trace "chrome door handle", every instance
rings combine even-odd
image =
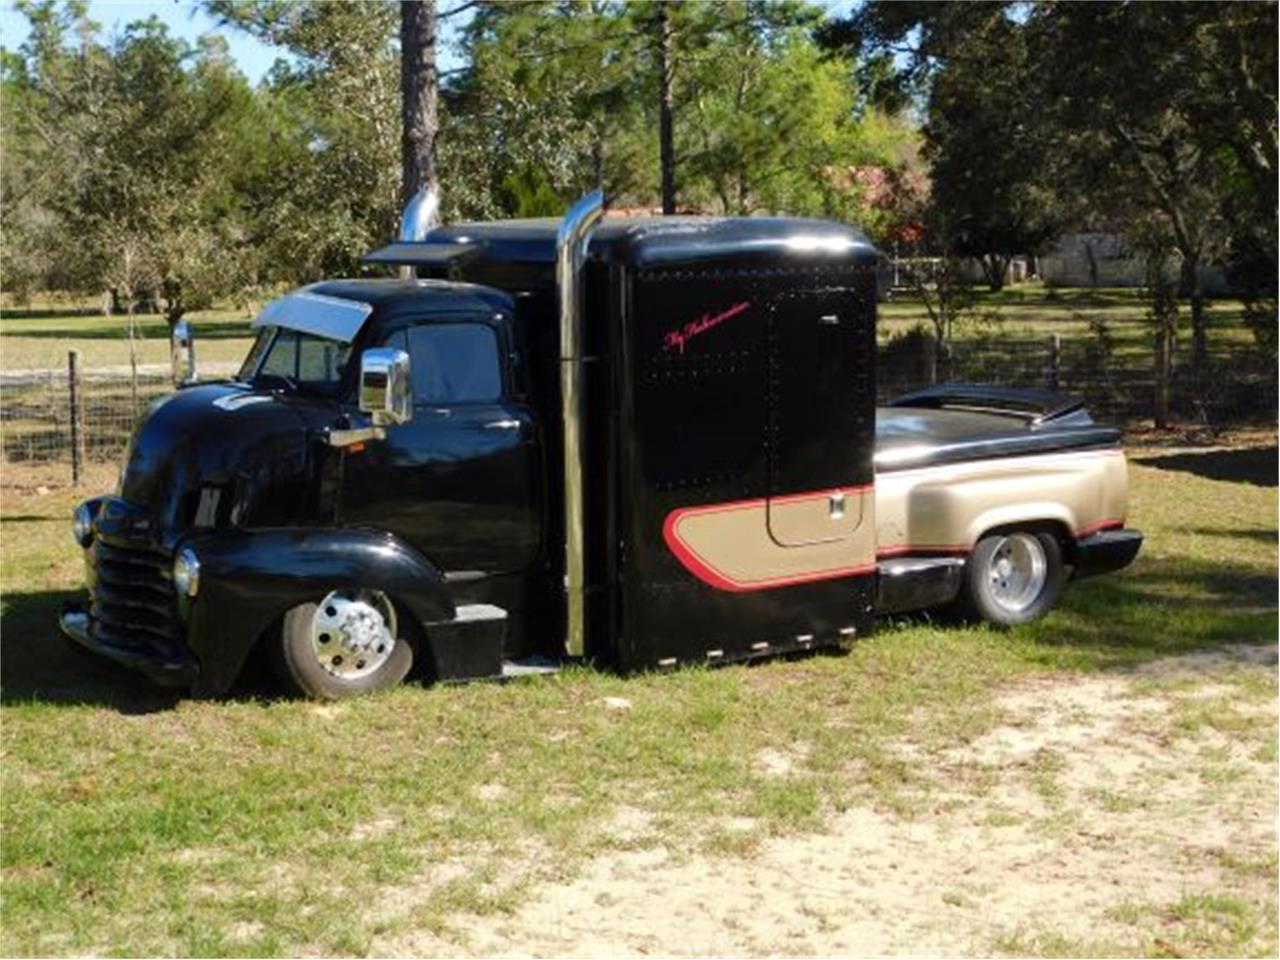
[[[493,430],[506,430],[519,428],[520,424],[520,420],[510,419],[505,419],[501,420],[493,421],[484,424],[482,429]]]

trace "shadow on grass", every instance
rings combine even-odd
[[[1277,446],[1270,446],[1193,453],[1182,453],[1160,456],[1135,458],[1136,463],[1158,469],[1190,473],[1207,479],[1245,483],[1261,486],[1277,487]]]
[[[1276,574],[1247,564],[1147,559],[1129,571],[1069,583],[1062,607],[1050,617],[1026,628],[1033,645],[1031,659],[1050,664],[1088,669],[1126,669],[1149,660],[1244,644],[1276,642]]]
[[[11,705],[19,703],[46,703],[106,706],[127,714],[141,714],[172,708],[178,700],[177,693],[159,688],[127,670],[93,656],[62,637],[56,623],[63,601],[82,598],[82,591],[44,591],[6,594],[0,620],[0,703]]]
[[[159,687],[138,674],[96,656],[63,637],[56,622],[64,601],[85,599],[83,590],[6,593],[0,619],[0,705],[9,706],[26,703],[97,706],[114,709],[125,714],[143,714],[172,709],[187,693]],[[259,648],[252,651],[241,677],[223,700],[274,701],[284,696],[271,671],[264,651]]]
[[[0,339],[7,338],[77,340],[109,340],[126,342],[128,338],[122,327],[105,326],[88,330],[80,329],[54,328],[43,330],[0,331]],[[198,321],[191,324],[198,349],[201,340],[244,339],[254,335],[249,320],[236,320],[202,324]],[[168,331],[163,326],[158,329],[150,327],[138,331],[138,340],[164,341],[168,339]]]
[[[48,307],[11,307],[0,310],[0,319],[34,319],[58,317],[99,317],[103,316],[101,308],[96,306],[52,306]]]
[[[1275,642],[1275,574],[1257,565],[1204,562],[1182,559],[1142,559],[1137,567],[1115,574],[1068,583],[1061,608],[1042,621],[1012,630],[1008,635],[1027,661],[1058,669],[1129,669],[1145,661],[1247,643]],[[82,590],[8,593],[0,620],[3,649],[0,653],[0,704],[31,703],[104,706],[130,715],[171,709],[185,695],[159,688],[137,675],[96,658],[62,638],[56,624],[62,602],[82,598]],[[283,695],[267,668],[264,651],[257,649],[227,700],[275,700]],[[923,611],[885,619],[880,627],[887,632],[900,628],[964,629],[961,619],[947,612]]]
[[[1246,530],[1222,527],[1194,527],[1187,528],[1186,532],[1194,535],[1227,539],[1237,539],[1241,538],[1260,543],[1276,543],[1278,534],[1277,530],[1256,529]]]

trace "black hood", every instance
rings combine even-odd
[[[153,529],[173,537],[194,526],[203,496],[202,527],[230,521],[245,522],[247,512],[261,506],[268,491],[275,506],[299,506],[299,495],[308,487],[313,429],[333,422],[335,409],[297,396],[258,391],[239,383],[212,383],[184,388],[154,404],[133,435],[121,483],[121,496],[147,515]]]

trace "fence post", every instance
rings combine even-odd
[[[85,436],[83,410],[83,394],[80,381],[80,351],[72,348],[68,355],[69,397],[69,415],[71,442],[72,472],[73,485],[80,486],[85,457]]]
[[[1061,337],[1060,333],[1053,333],[1050,339],[1049,346],[1048,388],[1053,391],[1057,391],[1060,386],[1061,364]]]

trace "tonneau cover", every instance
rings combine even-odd
[[[1087,416],[1074,415],[1066,422],[1039,422],[1022,415],[910,406],[891,406],[877,408],[875,465],[878,473],[981,459],[1020,456],[1066,450],[1117,447],[1122,434],[1118,429],[1093,423]]]

